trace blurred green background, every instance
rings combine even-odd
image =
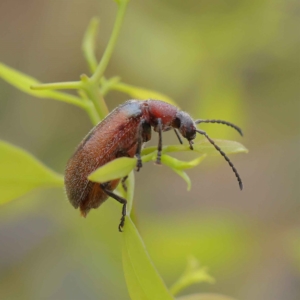
[[[139,228],[153,261],[169,287],[184,270],[187,255],[193,255],[208,268],[217,281],[212,285],[206,284],[190,287],[186,292],[214,292],[245,300],[300,300],[299,142],[300,28],[300,6],[298,0],[186,0],[131,0],[116,50],[106,73],[107,77],[118,75],[127,83],[159,91],[170,96],[195,118],[221,118],[237,123],[244,129],[245,136],[242,140],[234,131],[221,126],[207,124],[202,126],[212,137],[234,139],[243,143],[251,152],[247,155],[230,156],[246,185],[241,193],[231,171],[221,157],[210,158],[189,173],[193,183],[191,192],[187,193],[185,183],[174,173],[165,167],[147,164],[137,176],[135,201]],[[80,217],[67,200],[63,190],[37,190],[0,208],[0,299],[129,299],[122,271],[120,237],[117,228],[121,207],[110,200],[98,210],[92,211],[86,220]],[[99,15],[101,20],[97,54],[100,58],[110,35],[116,11],[116,5],[112,0],[58,1],[34,0],[0,1],[0,61],[44,82],[77,80],[80,74],[88,72],[81,50],[82,36],[92,16]],[[79,142],[92,126],[87,116],[76,107],[54,101],[34,98],[24,94],[0,80],[0,138],[26,149],[55,170],[63,173],[66,162]],[[128,99],[126,95],[112,91],[106,98],[110,109]],[[165,143],[177,143],[176,136],[167,132],[164,136]],[[156,134],[150,144],[157,144]]]

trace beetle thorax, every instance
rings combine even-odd
[[[143,115],[146,120],[149,124],[155,128],[159,119],[161,119],[163,129],[168,128],[173,125],[172,124],[175,118],[178,111],[178,109],[174,106],[165,102],[156,100],[148,100],[143,102]]]

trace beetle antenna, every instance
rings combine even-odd
[[[233,164],[230,160],[225,153],[225,152],[222,151],[220,147],[216,145],[214,141],[209,137],[205,131],[199,130],[197,129],[196,131],[200,134],[205,136],[207,139],[215,148],[224,158],[228,163],[232,169],[238,181],[240,189],[242,190],[243,188],[243,184],[241,179],[236,169]]]
[[[197,124],[204,123],[216,123],[226,125],[233,128],[238,131],[241,136],[243,136],[243,133],[241,129],[237,126],[229,122],[223,120],[207,119],[197,119],[199,120],[195,120],[196,125]]]

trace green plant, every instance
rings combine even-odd
[[[123,83],[119,77],[105,79],[104,74],[113,52],[129,0],[116,0],[118,7],[118,11],[113,31],[105,51],[98,64],[95,54],[95,41],[98,25],[98,19],[94,18],[89,25],[83,40],[83,52],[91,72],[92,76],[81,75],[79,81],[42,84],[35,79],[10,68],[4,64],[0,64],[0,77],[22,91],[36,97],[53,99],[75,105],[85,110],[94,125],[103,119],[109,113],[104,98],[109,91],[116,90],[128,94],[131,98],[142,99],[151,98],[163,100],[176,105],[174,101],[165,95]],[[175,284],[169,290],[165,285],[150,259],[143,242],[132,220],[132,204],[134,196],[134,175],[133,170],[136,164],[136,159],[119,158],[100,168],[90,175],[89,179],[98,182],[103,182],[113,179],[122,177],[129,174],[128,183],[128,190],[125,194],[124,189],[117,189],[128,201],[127,216],[122,237],[123,242],[122,249],[124,273],[131,299],[135,300],[148,299],[171,299],[180,291],[191,284],[199,282],[213,282],[213,278],[207,274],[206,269],[199,266],[197,261],[193,258],[189,259],[187,269]],[[0,140],[0,157],[1,173],[0,178],[1,196],[0,203],[8,202],[34,189],[42,187],[63,187],[63,175],[55,173],[25,151]],[[185,170],[196,166],[208,155],[215,154],[215,150],[212,145],[204,141],[194,145],[195,152],[199,155],[196,159],[186,162],[177,159],[167,154],[173,152],[189,151],[189,146],[181,145],[169,145],[163,147],[162,163],[170,168],[185,180],[189,190],[191,186],[191,182]],[[237,142],[219,140],[218,145],[227,153],[247,152],[246,148]],[[148,147],[143,150],[142,159],[144,163],[156,159],[156,147]],[[197,299],[222,299],[222,296],[211,296],[199,295]],[[78,97],[59,90],[73,89],[78,91]]]

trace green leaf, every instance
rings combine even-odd
[[[205,154],[193,160],[187,162],[179,160],[175,158],[168,155],[162,155],[161,160],[162,163],[172,168],[174,168],[178,170],[183,170],[192,168],[200,164],[206,156]]]
[[[187,169],[197,166],[205,157],[205,154],[191,161],[187,162],[182,161],[172,157],[168,155],[162,155],[161,160],[162,163],[169,167],[181,177],[184,179],[187,184],[187,190],[189,191],[191,188],[191,181],[188,175],[182,170]]]
[[[44,165],[30,154],[22,149],[14,146],[4,141],[0,141],[0,189],[1,193],[0,198],[0,204],[8,202],[23,195],[36,188],[45,187],[63,187],[63,177],[50,169]]]
[[[222,140],[214,139],[214,141],[226,154],[241,153],[248,153],[248,149],[240,143],[235,141]],[[195,151],[199,152],[200,153],[205,153],[208,155],[219,155],[219,153],[214,147],[211,143],[206,140],[203,140],[193,145]]]
[[[209,275],[206,267],[200,267],[200,265],[197,259],[191,256],[188,259],[186,270],[178,280],[170,289],[173,295],[177,295],[178,293],[192,284],[204,282],[213,283],[215,282],[214,278]]]
[[[185,172],[181,170],[173,169],[173,171],[179,175],[179,176],[183,178],[183,179],[187,184],[187,190],[190,191],[191,189],[191,181],[189,177]]]
[[[80,100],[80,98],[74,96],[66,93],[49,90],[41,90],[37,91],[30,88],[31,86],[40,84],[40,82],[34,78],[7,66],[0,62],[0,77],[7,82],[16,88],[30,95],[40,98],[49,98],[57,100],[76,105],[85,109],[86,109],[86,104]]]
[[[206,140],[203,140],[193,144],[194,150],[190,150],[190,149],[189,145],[180,145],[182,144],[164,146],[162,152],[163,153],[177,152],[188,151],[195,151],[202,154],[213,155],[219,155],[218,151]],[[247,153],[248,149],[244,146],[238,142],[234,141],[222,140],[214,139],[215,143],[227,154],[242,153]],[[156,145],[152,147],[148,147],[143,149],[142,151],[142,155],[144,155],[149,154],[157,150],[157,149]]]
[[[95,42],[99,24],[99,19],[95,17],[94,17],[90,22],[86,31],[84,37],[82,45],[82,49],[86,60],[92,73],[94,73],[97,67],[98,63],[95,54]]]
[[[123,83],[117,83],[111,87],[111,89],[119,91],[129,95],[134,99],[141,100],[152,99],[161,100],[163,101],[171,104],[177,106],[177,104],[169,97],[161,93],[156,92],[156,91],[144,89],[139,87],[134,86]]]
[[[217,294],[204,294],[200,293],[202,294],[196,294],[185,296],[176,299],[179,300],[235,300],[233,298]]]
[[[131,300],[172,300],[173,298],[169,292],[160,276],[154,266],[148,254],[144,244],[135,226],[129,217],[127,215],[125,223],[124,230],[122,234],[122,242],[123,240],[122,248],[123,268],[127,285]]]
[[[126,182],[127,186],[127,193],[126,197],[127,201],[127,211],[129,216],[132,210],[133,200],[134,194],[135,182],[134,177],[134,173],[135,172],[131,171],[128,176],[128,178]]]
[[[157,146],[150,146],[152,147],[147,147],[142,149],[141,155],[144,156],[154,152],[157,151]]]
[[[135,168],[137,160],[134,158],[122,157],[114,160],[102,166],[95,171],[89,175],[88,179],[92,181],[103,183],[106,182],[116,179],[122,178],[126,176]]]

